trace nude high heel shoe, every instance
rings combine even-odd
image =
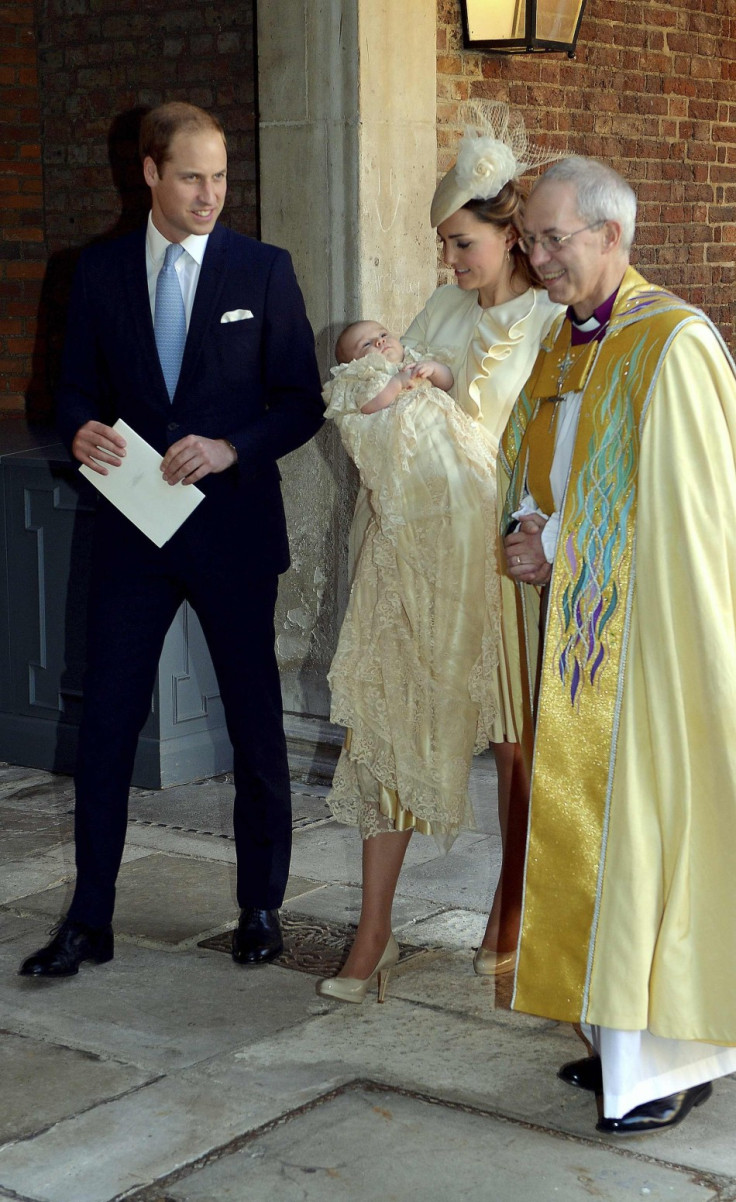
[[[316,991],[319,996],[361,1005],[374,978],[378,977],[378,991],[377,1002],[384,1002],[390,972],[399,960],[399,947],[392,933],[387,944],[372,974],[366,979],[343,977],[333,977],[319,980],[316,985]]]
[[[494,977],[515,971],[517,960],[517,950],[501,954],[481,947],[477,949],[473,961],[473,967],[476,975]]]

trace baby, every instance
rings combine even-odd
[[[362,485],[351,534],[356,555],[350,598],[329,675],[332,692],[331,720],[350,729],[349,745],[343,749],[328,800],[335,818],[358,824],[363,836],[416,825],[447,847],[463,826],[472,825],[467,787],[473,751],[486,746],[496,711],[491,684],[498,665],[492,615],[499,614],[496,560],[495,448],[482,426],[462,410],[447,391],[454,383],[451,370],[436,359],[406,348],[379,322],[364,320],[349,325],[338,338],[332,378],[325,386],[326,416],[336,422],[345,447],[359,471]]]
[[[365,414],[376,412],[393,403],[401,391],[415,387],[414,381],[425,379],[435,386],[446,391],[454,384],[453,374],[448,367],[432,359],[422,359],[405,367],[407,352],[397,337],[389,332],[379,322],[364,320],[349,324],[342,332],[337,341],[335,350],[338,363],[343,365],[363,358],[373,352],[380,354],[389,364],[402,365],[400,369],[384,387],[361,407],[360,411]]]

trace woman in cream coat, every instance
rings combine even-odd
[[[543,337],[561,311],[531,280],[526,259],[517,246],[524,192],[516,176],[552,157],[529,147],[520,117],[513,121],[505,105],[491,104],[462,139],[457,163],[440,183],[432,203],[431,220],[442,242],[444,262],[455,271],[455,283],[438,288],[401,340],[420,355],[442,353],[455,378],[450,393],[461,408],[481,425],[491,449],[493,462],[511,408],[527,378]],[[329,801],[337,819],[357,824],[363,840],[363,891],[361,916],[353,947],[339,975],[318,982],[319,995],[361,1003],[373,978],[379,977],[379,998],[399,951],[391,930],[391,911],[398,878],[413,830],[442,836],[442,830],[405,807],[382,773],[378,759],[357,758],[350,748],[366,746],[367,739],[347,739]],[[483,741],[492,745],[498,771],[499,813],[505,859],[485,935],[474,961],[476,973],[488,976],[511,970],[515,965],[526,820],[528,785],[520,751],[520,698],[513,696],[511,682],[518,677],[515,592],[512,583],[499,572],[503,599],[499,613],[490,616],[497,643],[493,714],[485,716]],[[366,788],[366,768],[374,787]],[[485,604],[482,588],[476,604]]]

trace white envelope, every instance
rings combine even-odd
[[[242,309],[236,309],[223,314],[221,318],[221,323],[226,323],[253,318],[253,314],[250,310]]]
[[[112,428],[126,439],[126,454],[118,468],[107,465],[108,475],[102,476],[83,464],[79,470],[96,488],[148,537],[160,548],[167,542],[204,498],[205,494],[194,485],[169,485],[164,481],[160,471],[162,456],[122,420],[118,420]]]

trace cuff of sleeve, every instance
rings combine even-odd
[[[554,561],[559,534],[560,522],[560,516],[559,512],[555,512],[549,518],[541,532],[542,547],[547,560],[551,565]]]

